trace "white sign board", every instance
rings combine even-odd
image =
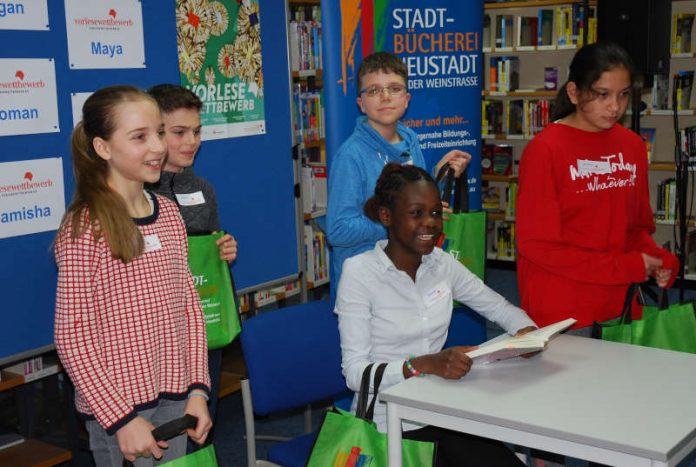
[[[71,93],[71,98],[73,121],[73,129],[77,124],[78,122],[82,120],[82,108],[87,98],[93,94],[92,92],[82,92],[78,93]]]
[[[58,132],[59,130],[55,70],[55,65],[52,59],[4,59],[0,60],[0,136]]]
[[[49,22],[48,15],[47,0],[13,0],[15,1],[0,2],[0,30],[49,30]]]
[[[137,0],[65,0],[66,27],[70,69],[137,68],[145,68],[145,59],[141,2]]]
[[[61,158],[47,158],[43,159],[0,163],[0,238],[4,238],[54,230],[58,228],[65,211],[63,174]]]

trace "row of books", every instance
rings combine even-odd
[[[548,99],[511,99],[505,102],[493,99],[482,99],[482,137],[501,135],[516,136],[530,138],[539,133],[549,122],[554,103]]]
[[[511,182],[506,185],[506,191],[505,210],[505,214],[506,218],[515,218],[516,214],[516,203],[518,188],[518,182]]]
[[[679,141],[678,139],[681,154],[688,159],[690,168],[696,168],[696,126],[689,126],[679,130]]]
[[[305,144],[302,150],[302,160],[306,163],[310,163],[326,164],[326,152],[324,144]]]
[[[639,133],[645,144],[646,148],[648,162],[651,162],[653,159],[654,150],[655,146],[655,140],[656,128],[646,127],[641,127]]]
[[[518,187],[517,182],[510,182],[503,185],[489,183],[481,187],[482,210],[492,213],[503,213],[507,219],[514,219],[516,211],[515,210]]]
[[[672,54],[688,53],[692,53],[692,46],[691,42],[695,13],[673,13],[672,18],[672,27],[671,50]]]
[[[307,214],[326,209],[327,203],[327,166],[324,164],[307,164],[302,167],[301,187],[302,191],[303,212]]]
[[[3,371],[13,375],[15,375],[23,377],[24,382],[30,382],[57,373],[62,370],[56,356],[50,356],[46,357],[42,356],[38,356],[3,368]]]
[[[676,220],[676,182],[675,178],[668,178],[658,182],[657,189],[657,197],[655,209],[655,216],[656,220],[668,221],[672,221]]]
[[[694,79],[694,70],[682,70],[673,76],[673,79],[676,90],[677,110],[685,110],[691,108],[690,102]]]
[[[523,99],[512,99],[507,102],[507,120],[508,124],[507,131],[508,135],[519,135],[530,138],[537,134],[549,123],[552,104],[550,100],[544,99],[535,100]]]
[[[281,285],[258,291],[240,295],[239,297],[240,309],[241,312],[246,312],[251,309],[252,305],[257,308],[273,303],[279,300],[287,298],[300,293],[300,282],[296,280]]]
[[[515,164],[514,163],[514,149],[512,145],[506,144],[483,144],[481,154],[482,175],[489,175],[509,176],[514,175]]]
[[[489,241],[490,248],[489,255],[501,259],[514,260],[516,256],[515,223],[511,221],[495,221],[490,223],[492,228],[489,232],[492,236],[492,241]]]
[[[297,143],[306,143],[317,142],[325,137],[325,115],[323,90],[308,90],[306,83],[297,82],[293,88],[293,104],[294,120],[293,124]]]
[[[306,9],[300,6],[291,14],[295,15],[289,24],[289,39],[290,65],[292,71],[317,70],[323,68],[322,55],[322,28],[319,13],[319,7],[312,8],[308,14]]]
[[[519,57],[513,56],[491,56],[489,59],[489,80],[488,89],[492,92],[509,92],[519,89],[519,68],[520,64]]]
[[[490,15],[484,15],[483,32],[483,48],[509,49],[514,47],[521,51],[527,48],[550,46],[582,46],[584,41],[584,30],[588,28],[588,43],[596,42],[597,33],[597,22],[595,8],[591,6],[587,12],[579,3],[571,6],[561,6],[554,8],[538,8],[536,16],[514,15],[497,15],[493,21]]]
[[[652,110],[664,110],[671,109],[672,98],[670,94],[670,76],[667,74],[656,74],[651,76],[653,82],[650,91],[650,97],[644,96],[643,99],[649,102]],[[672,76],[673,84],[677,94],[677,110],[686,110],[691,108],[691,100],[694,78],[694,70],[680,70]]]
[[[304,245],[306,262],[304,269],[307,281],[314,283],[323,283],[329,280],[329,270],[330,266],[329,259],[329,249],[325,233],[312,222],[304,224]]]

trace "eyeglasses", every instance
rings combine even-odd
[[[377,86],[366,88],[360,90],[360,94],[365,94],[369,97],[373,98],[381,95],[385,91],[392,97],[400,97],[406,94],[407,90],[406,86],[395,84],[391,84],[393,85],[381,86],[383,87]]]

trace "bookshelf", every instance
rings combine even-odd
[[[652,128],[653,136],[649,176],[649,182],[651,205],[656,214],[656,232],[654,237],[658,244],[669,244],[674,249],[674,242],[679,224],[670,215],[666,215],[662,212],[666,206],[664,202],[665,194],[664,188],[669,180],[676,176],[675,152],[676,138],[674,128],[674,113],[672,108],[673,76],[681,71],[696,73],[696,36],[693,19],[683,39],[676,39],[677,33],[675,29],[677,15],[696,15],[696,0],[672,0],[671,53],[669,72],[665,94],[661,99],[656,94],[655,86],[645,89],[642,98],[648,109],[641,113],[641,128]],[[696,214],[693,208],[694,189],[693,184],[696,167],[689,167],[689,179],[687,191],[686,210],[689,219],[687,223],[686,256],[685,280],[696,281],[696,224],[693,219]],[[679,130],[696,126],[696,93],[692,92],[688,102],[683,102],[677,113]],[[667,106],[658,106],[654,104],[666,101]],[[684,148],[687,153],[695,149]]]
[[[321,34],[322,34],[320,1],[288,0],[288,38],[292,83],[292,117],[294,152],[299,189],[298,216],[302,278],[299,289],[302,296],[302,301],[306,301],[306,291],[329,283],[329,249],[323,227],[325,218],[327,201],[327,168],[326,159]]]
[[[593,14],[586,14],[581,10],[581,0],[496,1],[484,4],[483,61],[485,88],[482,93],[482,201],[488,217],[487,259],[511,263],[515,262],[515,203],[519,160],[525,146],[548,122],[558,88],[565,82],[568,64],[583,41],[583,29],[588,28],[588,42],[594,42],[596,35],[596,21]],[[495,152],[512,152],[509,168]],[[589,8],[593,10],[596,2],[592,1]]]
[[[72,454],[70,450],[29,437],[24,433],[17,444],[10,444],[0,449],[0,465],[15,466],[37,466],[48,467],[66,463],[72,461]],[[50,356],[38,356],[22,362],[2,368],[0,372],[0,392],[15,390],[21,390],[23,386],[63,371],[55,355],[51,354]],[[26,398],[15,393],[18,411],[25,413],[22,404],[32,404]],[[29,430],[28,436],[33,436],[33,430]]]
[[[323,97],[323,73],[322,68],[320,0],[288,0],[286,5],[288,58],[290,68],[291,116],[296,208],[296,217],[300,274],[299,279],[264,287],[259,290],[247,291],[239,296],[241,313],[247,313],[301,294],[301,302],[306,301],[307,291],[328,282],[328,247],[321,228],[326,207],[326,160],[324,134]],[[314,239],[323,245],[325,253],[322,257],[326,262],[324,275],[317,277],[321,282],[308,277],[309,264],[315,265]],[[306,240],[306,226],[312,226],[311,238]]]

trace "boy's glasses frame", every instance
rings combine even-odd
[[[382,95],[387,90],[388,95],[392,97],[401,97],[407,93],[407,88],[405,85],[401,85],[391,84],[393,85],[381,86],[377,86],[366,88],[360,89],[360,95],[364,94],[368,97],[373,98]]]

